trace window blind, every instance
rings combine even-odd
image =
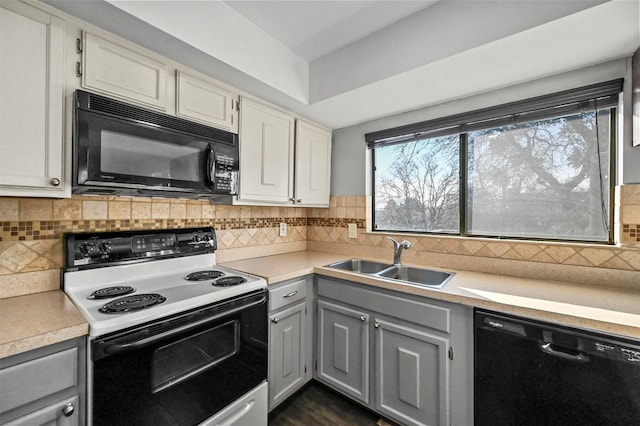
[[[457,134],[550,118],[598,108],[604,108],[618,105],[618,96],[622,90],[623,78],[609,81],[509,103],[477,110],[388,129],[365,134],[365,142],[370,149],[442,136]]]

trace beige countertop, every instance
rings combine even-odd
[[[640,284],[637,290],[619,289],[612,287],[597,287],[564,282],[540,280],[466,271],[448,270],[456,274],[441,290],[414,286],[369,276],[325,267],[329,263],[349,258],[341,254],[304,251],[224,263],[224,266],[263,277],[272,285],[288,279],[315,273],[397,291],[523,316],[566,325],[609,333],[640,338]],[[443,268],[430,268],[438,271]],[[381,259],[388,263],[390,259]]]
[[[86,335],[88,331],[88,324],[83,316],[61,290],[56,290],[8,298],[0,299],[0,358],[2,358],[69,339]]]

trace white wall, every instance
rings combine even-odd
[[[573,71],[510,87],[421,109],[368,122],[358,125],[335,130],[333,134],[331,194],[339,196],[344,195],[370,195],[370,180],[369,158],[364,141],[365,133],[376,131],[501,104],[568,89],[620,78],[625,78],[623,98],[623,121],[620,127],[618,154],[618,169],[617,184],[640,183],[640,147],[632,148],[631,109],[631,62],[630,58],[624,58],[584,69]]]

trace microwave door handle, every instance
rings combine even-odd
[[[215,189],[215,180],[216,160],[215,151],[212,145],[208,145],[207,166],[207,171],[208,175],[207,177],[209,185],[211,189]]]
[[[178,327],[160,333],[146,338],[136,339],[136,334],[132,335],[128,342],[114,343],[107,346],[104,349],[107,354],[114,355],[132,351],[148,346],[152,344],[172,337],[182,333],[221,319],[225,317],[236,313],[242,310],[264,303],[267,299],[263,296],[258,300],[221,312],[216,315],[207,317],[203,319]]]

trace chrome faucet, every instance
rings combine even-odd
[[[401,257],[403,249],[408,249],[411,247],[411,243],[409,241],[405,240],[400,243],[398,242],[394,239],[390,237],[387,237],[387,239],[391,240],[394,246],[394,258],[393,262],[394,266],[401,266]]]

